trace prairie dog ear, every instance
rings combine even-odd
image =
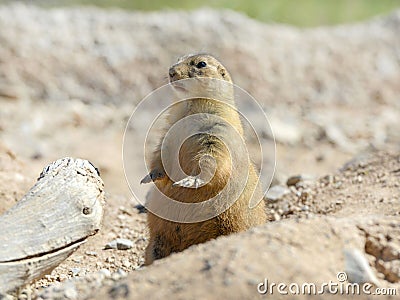
[[[223,66],[219,65],[218,64],[217,70],[218,72],[222,77],[223,78],[228,81],[232,81],[231,80],[230,76],[227,71]]]

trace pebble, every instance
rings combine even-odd
[[[86,251],[85,254],[91,256],[97,256],[98,255],[97,252],[93,251]]]
[[[266,195],[266,198],[270,201],[276,201],[280,200],[283,196],[290,193],[290,190],[284,186],[278,185],[271,187],[268,191]]]
[[[113,257],[107,257],[105,260],[105,262],[110,263],[114,263],[115,262],[115,258]]]
[[[290,213],[291,211],[288,203],[287,202],[283,204],[282,207],[282,215],[286,215]]]
[[[364,255],[359,250],[354,248],[344,249],[345,263],[345,269],[349,282],[362,284],[363,283],[372,283],[379,287],[378,280],[370,267],[368,262]]]
[[[111,277],[111,272],[107,269],[104,268],[99,271],[99,273],[103,275],[105,275],[103,276],[107,278]]]
[[[281,217],[278,213],[274,213],[273,215],[274,221],[278,221],[282,218]]]
[[[74,257],[73,256],[72,261],[76,263],[80,263],[82,258],[82,256],[76,256],[78,257]]]
[[[329,185],[329,184],[333,183],[334,179],[335,178],[331,175],[327,175],[321,178],[321,182],[324,183],[325,186]]]
[[[304,202],[307,200],[310,194],[310,191],[309,190],[305,190],[300,193],[300,197],[299,198]]]
[[[118,275],[119,273],[120,277],[126,277],[127,275],[127,273],[122,269],[118,269],[117,272]]]
[[[127,217],[124,215],[118,215],[118,219],[122,221],[126,220]]]
[[[66,281],[68,278],[68,276],[64,274],[60,274],[57,278],[58,281],[61,282]]]
[[[116,273],[115,271],[111,276],[112,279],[116,281],[127,276],[127,274],[124,270],[120,269],[118,269]]]
[[[339,181],[335,183],[334,186],[335,189],[338,189],[344,184],[340,181]]]
[[[122,259],[122,265],[127,268],[130,268],[131,264],[129,260],[128,259],[124,259],[123,261]]]
[[[49,281],[53,281],[53,276],[51,275],[45,275],[44,278]]]
[[[131,240],[127,239],[118,238],[106,244],[104,249],[112,249],[125,250],[130,249],[133,247],[133,243]]]
[[[132,214],[128,209],[123,206],[120,206],[119,209],[122,213],[126,214],[131,216]]]
[[[300,175],[294,175],[296,176],[292,176],[287,179],[286,184],[288,186],[293,186],[295,185],[302,180],[302,176]]]
[[[80,268],[71,268],[70,271],[72,272],[72,276],[78,276],[81,270]]]
[[[307,205],[303,205],[301,208],[302,211],[308,211],[309,210],[309,206]]]

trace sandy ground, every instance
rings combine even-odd
[[[0,6],[0,214],[14,205],[32,186],[44,166],[59,157],[70,156],[87,159],[97,166],[105,183],[106,203],[102,229],[61,265],[31,286],[33,294],[42,298],[98,299],[103,298],[162,298],[166,295],[182,299],[231,297],[239,299],[257,297],[257,284],[267,278],[276,282],[323,282],[336,279],[337,272],[344,271],[351,275],[351,261],[366,257],[378,286],[399,288],[400,276],[400,171],[399,146],[400,104],[399,13],[364,23],[304,30],[281,25],[265,25],[229,11],[164,12],[147,14],[93,9],[71,9],[43,10],[28,6]],[[138,202],[132,197],[124,177],[122,157],[122,140],[127,121],[136,104],[149,92],[165,83],[168,66],[180,55],[196,51],[208,51],[220,58],[231,71],[235,82],[255,96],[267,112],[276,140],[276,171],[273,183],[287,193],[273,200],[265,199],[269,222],[246,233],[218,239],[164,259],[149,267],[141,268],[147,241],[146,214],[137,209]],[[103,246],[117,237],[133,241],[133,248],[126,250],[105,250]],[[267,134],[260,139],[264,143],[271,143],[272,137]],[[360,251],[346,260],[346,251]],[[289,177],[301,175],[299,179],[286,184]],[[203,28],[193,32],[187,28]],[[360,274],[368,274],[361,267]],[[26,298],[26,290],[19,297]]]

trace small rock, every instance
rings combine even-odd
[[[332,175],[327,175],[323,177],[322,177],[320,181],[326,186],[327,186],[332,183],[333,183],[334,179]]]
[[[301,208],[302,211],[308,211],[309,210],[309,206],[307,205],[303,205]]]
[[[62,282],[67,280],[68,278],[68,276],[64,274],[60,274],[56,279],[57,281]]]
[[[280,211],[282,211],[281,215],[288,215],[291,211],[289,205],[288,201],[287,203],[286,201],[282,206],[282,210]]]
[[[128,276],[127,275],[127,274],[123,269],[119,269],[118,268],[117,273],[120,277],[120,278]]]
[[[105,260],[105,262],[110,263],[114,263],[115,262],[115,258],[113,257],[107,257]]]
[[[335,183],[334,186],[335,189],[338,189],[344,184],[340,181],[339,181]]]
[[[97,256],[98,255],[97,252],[93,251],[86,251],[85,254],[91,256]]]
[[[305,215],[306,219],[310,219],[314,218],[314,214],[311,213],[307,211],[306,210]]]
[[[129,268],[131,265],[130,261],[128,259],[124,259],[123,261],[122,259],[122,264],[124,267]]]
[[[278,213],[274,213],[273,215],[274,221],[278,221],[282,218],[281,217]]]
[[[73,277],[74,275],[74,277],[79,275],[79,274],[81,270],[80,268],[71,268],[70,270],[72,274]]]
[[[289,186],[293,186],[295,185],[302,180],[302,176],[300,175],[294,175],[296,176],[292,176],[287,179],[286,185]]]
[[[310,192],[309,190],[305,190],[301,192],[299,197],[302,202],[304,203],[309,197]]]
[[[271,201],[276,201],[280,200],[283,196],[290,193],[290,191],[289,189],[285,187],[280,185],[277,185],[272,187],[267,191],[266,198]]]
[[[116,273],[115,271],[111,276],[112,280],[117,281],[127,276],[127,273],[123,270],[119,268]]]
[[[368,263],[368,262],[364,255],[357,249],[352,248],[344,250],[345,262],[345,270],[348,278],[347,278],[349,282],[354,283],[362,284],[363,283],[371,283],[379,287],[379,282]]]
[[[124,250],[131,249],[133,246],[133,242],[130,240],[126,239],[118,238],[106,244],[104,249],[113,249]]]
[[[301,209],[299,207],[295,206],[294,206],[291,208],[293,212],[299,212]]]
[[[53,281],[53,276],[51,275],[45,275],[44,278],[49,281]]]
[[[104,268],[99,271],[99,273],[103,275],[105,275],[103,276],[107,278],[111,277],[111,272],[107,269]]]
[[[122,221],[126,220],[126,216],[124,215],[118,215],[118,219]]]
[[[123,206],[120,206],[119,209],[122,213],[126,214],[131,216],[133,214],[129,211],[128,210],[128,209]]]
[[[82,256],[76,256],[78,257],[74,257],[73,256],[72,261],[79,264],[81,262]]]
[[[372,237],[368,237],[365,244],[365,252],[376,257],[380,257],[381,249],[381,245],[380,247],[379,242],[376,238]]]

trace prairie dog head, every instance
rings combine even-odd
[[[169,72],[169,78],[170,82],[172,82],[183,79],[192,78],[207,77],[214,78],[227,81],[232,82],[230,75],[226,69],[217,59],[210,55],[204,54],[190,54],[192,55],[187,55],[180,58],[177,63],[170,67]]]

